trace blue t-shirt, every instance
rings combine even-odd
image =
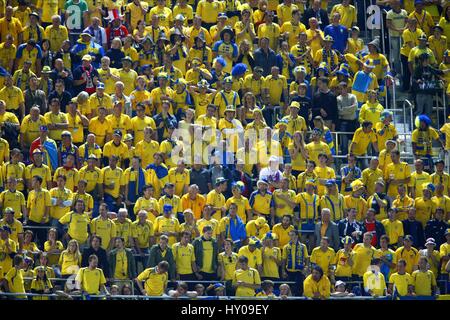
[[[336,26],[332,25],[327,25],[324,30],[324,34],[325,36],[329,35],[333,37],[334,41],[332,48],[338,51],[343,54],[346,47],[348,36],[348,30],[345,26],[341,25]]]

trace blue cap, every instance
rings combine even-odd
[[[232,69],[231,75],[233,76],[237,76],[243,74],[247,71],[247,65],[243,63],[237,63]]]
[[[227,63],[220,55],[217,59],[216,57],[216,62],[219,63],[224,67],[228,64]]]
[[[48,127],[45,125],[41,125],[39,128],[40,131],[43,132],[47,132],[48,131]]]
[[[100,82],[98,82],[97,87],[97,89],[105,89],[105,87],[104,83]]]
[[[325,186],[332,186],[336,184],[336,180],[332,179],[330,179],[326,181]]]
[[[415,0],[414,3],[414,5],[423,4],[424,4],[424,1],[422,0]]]
[[[164,204],[163,209],[164,212],[168,212],[172,210],[173,208],[174,207],[170,204]]]

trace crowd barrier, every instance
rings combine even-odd
[[[142,301],[150,300],[154,301],[169,300],[195,300],[199,301],[204,300],[222,300],[245,301],[256,301],[279,300],[294,300],[298,301],[305,300],[314,300],[310,298],[290,296],[284,297],[270,297],[260,296],[250,297],[228,296],[200,296],[195,298],[191,298],[183,296],[175,298],[173,298],[167,295],[159,296],[127,295],[91,295],[71,294],[64,296],[56,293],[48,294],[16,293],[8,293],[0,292],[0,298],[19,299],[23,300],[27,299],[40,298],[46,297],[52,299],[66,299],[69,295],[71,299],[78,300],[144,300]],[[431,300],[447,300],[450,298],[446,295],[440,295],[436,296],[406,296],[402,297],[384,296],[373,297],[371,296],[358,296],[336,297],[330,297],[326,300],[352,300],[359,301],[368,300],[372,301],[381,300],[392,300],[396,299],[401,300],[412,300],[416,301]]]

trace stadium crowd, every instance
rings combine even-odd
[[[25,299],[24,292],[37,294],[29,299],[45,300],[56,291],[60,297],[110,295],[183,296],[303,296],[315,299],[360,295],[377,296],[434,296],[448,291],[450,264],[450,156],[450,117],[439,129],[433,99],[436,92],[450,94],[450,2],[435,0],[388,0],[372,2],[386,9],[386,42],[379,37],[363,41],[362,34],[366,29],[362,1],[292,0],[174,0],[0,0],[0,189],[0,298]],[[415,129],[403,140],[393,120],[399,121],[386,105],[393,87],[414,99]],[[412,146],[413,166],[402,160],[404,145]],[[346,162],[339,167],[339,156]],[[436,143],[441,156],[436,157]]]

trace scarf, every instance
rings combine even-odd
[[[30,38],[33,38],[32,31],[33,29],[37,29],[36,30],[37,39],[35,39],[37,43],[41,44],[42,42],[42,37],[41,30],[40,30],[38,25],[37,25],[34,27],[32,27],[31,25],[29,26],[30,30],[29,32]]]
[[[86,161],[88,160],[89,154],[89,147],[86,143],[85,145],[85,150],[83,160]],[[94,150],[96,150],[101,149],[100,146],[94,143]]]
[[[44,162],[50,167],[51,171],[55,170],[58,166],[58,152],[56,144],[53,143],[48,140],[46,140],[43,144],[46,155],[45,159],[44,157]]]
[[[330,196],[329,195],[325,195],[325,199],[329,202],[333,216],[333,221],[336,221],[336,210],[335,205]],[[338,207],[340,215],[344,212],[343,199],[342,195],[339,194],[337,195],[338,199]],[[342,216],[338,216],[339,220],[343,217]]]
[[[138,170],[138,178],[133,181],[130,180],[128,184],[128,200],[132,202],[135,202],[140,194],[142,194],[143,188],[145,184],[145,180],[144,171],[141,167]],[[131,168],[131,172],[135,172],[135,169]]]
[[[303,270],[304,266],[303,264],[304,260],[304,247],[300,244],[302,243],[298,242],[295,244],[296,248],[294,255],[294,261],[292,258],[292,247],[294,244],[293,245],[290,241],[289,244],[286,248],[287,252],[287,269],[296,270]]]
[[[68,148],[64,146],[61,143],[60,151],[61,157],[61,161],[63,165],[68,155],[73,155],[75,159],[75,166],[78,166],[77,159],[77,151],[74,145],[72,143]]]
[[[153,169],[155,172],[159,180],[167,176],[168,174],[168,169],[164,166],[161,165],[157,166],[155,164],[151,164],[147,166],[147,169]]]
[[[89,69],[87,69],[83,66],[81,66],[82,71],[86,74],[87,81],[86,84],[86,89],[92,89],[94,88],[93,81],[91,77],[91,73],[93,69],[93,67],[91,64]]]
[[[335,53],[333,49],[330,49],[330,55],[328,52],[324,47],[322,50],[322,61],[324,61],[328,65],[329,65],[330,69],[329,68],[330,73],[334,70],[336,69],[336,65],[334,61]],[[330,59],[330,63],[328,64],[328,59],[329,57]]]
[[[241,240],[246,238],[246,235],[245,226],[241,218],[238,216],[234,219],[229,216],[228,215],[229,221],[229,222],[227,226],[226,225],[225,236],[226,238],[230,238],[234,241],[236,241]]]

